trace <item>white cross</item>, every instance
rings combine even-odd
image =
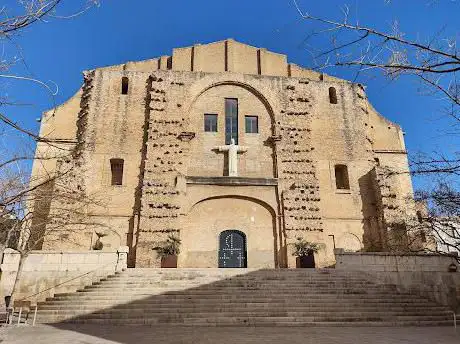
[[[228,175],[232,177],[234,177],[238,176],[238,165],[237,154],[239,153],[243,153],[247,151],[247,147],[235,145],[235,143],[234,138],[231,138],[231,143],[230,145],[218,146],[214,148],[218,150],[218,151],[223,152],[228,152]]]

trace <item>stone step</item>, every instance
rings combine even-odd
[[[303,280],[307,279],[316,280],[331,280],[335,279],[340,280],[346,279],[351,280],[366,280],[367,278],[366,274],[344,275],[326,275],[304,274],[270,274],[264,275],[248,274],[230,275],[208,274],[201,274],[197,273],[191,274],[184,273],[166,274],[162,273],[142,274],[132,274],[124,273],[113,277],[109,277],[108,280],[125,279],[137,279],[135,278],[144,279],[206,279],[233,280],[237,279],[254,280],[264,280],[268,281],[287,280]]]
[[[316,285],[320,286],[325,285],[355,285],[372,286],[377,284],[366,281],[351,281],[347,280],[339,281],[329,280],[321,281],[299,280],[294,281],[286,280],[278,281],[240,280],[220,280],[207,283],[203,281],[193,280],[150,280],[126,279],[124,280],[114,280],[98,282],[93,283],[94,286],[113,285],[131,285],[154,284],[168,284],[175,285],[180,284],[187,285],[191,284],[197,285],[202,284],[206,285],[229,286],[236,286],[257,285],[272,286],[283,285],[287,286],[294,285]],[[390,283],[385,285],[391,285]]]
[[[184,322],[188,319],[215,319],[216,317],[235,318],[245,318],[253,321],[258,318],[264,318],[305,319],[311,321],[379,321],[387,321],[394,320],[398,321],[405,320],[440,320],[447,321],[453,319],[447,314],[435,314],[425,315],[421,314],[383,313],[341,313],[332,315],[325,313],[291,312],[291,313],[264,312],[255,313],[257,312],[235,313],[216,313],[206,312],[208,313],[170,314],[143,314],[95,313],[87,314],[83,315],[79,314],[64,313],[59,315],[53,314],[43,314],[37,315],[37,319],[41,322],[49,322],[75,318],[88,319],[106,319],[114,321],[120,319],[132,321],[137,319],[139,323],[147,319],[157,319],[157,322]]]
[[[334,283],[340,284],[343,283],[360,283],[370,285],[375,284],[369,281],[361,279],[353,279],[353,280],[344,278],[342,279],[311,279],[307,278],[291,279],[283,279],[275,280],[271,279],[267,280],[238,278],[230,279],[210,279],[196,278],[178,279],[156,278],[118,278],[116,279],[112,279],[100,282],[95,282],[95,284],[105,284],[128,283],[158,283],[162,282],[167,283],[177,283],[181,282],[186,283],[200,283],[225,284],[232,284],[236,283],[249,284],[259,283],[264,284],[275,284],[279,283],[288,284],[306,284],[304,283],[312,284],[319,283],[317,284]]]
[[[296,269],[280,269],[276,271],[271,270],[243,271],[246,269],[240,269],[229,271],[227,271],[232,269],[219,269],[215,270],[211,269],[192,270],[182,269],[133,269],[135,270],[129,269],[115,276],[127,276],[131,277],[146,276],[190,276],[194,277],[198,276],[207,277],[220,277],[227,278],[238,277],[261,278],[271,278],[290,277],[288,278],[303,276],[312,277],[337,278],[341,277],[354,278],[366,278],[366,274],[364,272],[358,271],[331,270],[326,273],[319,272],[314,270],[305,271]]]
[[[259,275],[271,275],[291,274],[299,275],[297,274],[308,275],[362,275],[364,272],[357,270],[342,270],[333,268],[327,269],[329,268],[304,268],[300,269],[284,268],[264,268],[260,269],[256,268],[167,268],[169,269],[161,268],[128,268],[123,271],[123,274],[146,274],[150,273],[173,274],[181,273],[184,274],[202,274],[209,275],[213,274],[218,275],[240,275],[244,274]]]
[[[185,297],[196,298],[212,296],[223,297],[237,297],[242,298],[255,296],[268,298],[275,297],[296,297],[303,298],[324,296],[325,297],[335,297],[340,296],[344,297],[361,295],[368,298],[371,297],[380,298],[389,296],[384,290],[359,290],[347,289],[311,290],[307,289],[287,290],[266,290],[260,289],[236,290],[192,290],[188,289],[176,290],[161,288],[139,288],[135,289],[114,289],[113,291],[96,289],[92,290],[79,290],[76,295],[106,296],[119,297],[123,295],[140,295],[156,297],[177,297],[181,296]],[[404,294],[399,297],[417,298],[417,296]],[[57,297],[62,296],[66,295],[58,295]],[[257,293],[259,295],[253,295]]]
[[[131,290],[142,290],[163,291],[185,289],[189,290],[192,292],[196,291],[209,292],[233,291],[242,289],[247,291],[258,290],[288,292],[294,293],[300,291],[310,290],[319,293],[351,290],[362,291],[394,291],[396,288],[392,286],[372,286],[365,288],[361,286],[327,286],[319,287],[315,285],[291,286],[267,287],[269,286],[247,286],[243,287],[239,286],[196,286],[198,285],[190,286],[164,286],[156,284],[149,285],[146,284],[142,285],[133,285],[131,286],[127,285],[115,286],[108,285],[98,286],[88,286],[77,291],[90,291],[94,290],[105,291],[122,290],[126,289]]]
[[[300,319],[294,322],[290,320],[268,320],[263,319],[257,321],[225,322],[212,322],[194,321],[188,318],[186,322],[168,322],[167,326],[191,326],[195,327],[218,326],[223,326],[227,327],[234,326],[239,327],[243,326],[286,327],[326,327],[330,326],[337,327],[347,327],[351,326],[356,327],[406,327],[415,326],[419,327],[436,326],[452,326],[452,321],[448,320],[424,321],[411,320],[403,321],[356,321],[352,322],[346,321],[303,321]],[[102,319],[71,319],[69,320],[63,320],[49,321],[49,323],[60,322],[101,325],[134,326],[145,326],[156,325],[159,323],[145,318],[141,323],[137,320],[132,321],[121,319],[116,320]]]
[[[114,280],[100,282],[96,282],[91,285],[98,285],[96,286],[107,285],[138,284],[168,284],[175,285],[179,284],[188,285],[192,284],[199,285],[217,285],[221,286],[236,285],[240,286],[253,285],[265,285],[269,286],[282,285],[316,285],[320,286],[327,285],[361,285],[365,286],[380,285],[384,284],[377,284],[362,280],[349,281],[345,279],[340,281],[328,280],[315,281],[306,279],[292,280],[280,280],[276,281],[270,280],[265,281],[261,280],[245,280],[241,279],[229,280],[216,280],[188,279],[177,280],[163,279],[122,279],[112,279]]]
[[[168,274],[158,273],[153,273],[147,274],[141,273],[143,274],[125,274],[112,278],[114,279],[121,278],[119,279],[130,278],[153,279],[168,279],[172,280],[187,279],[207,279],[212,280],[216,279],[223,280],[241,279],[250,280],[278,280],[297,279],[302,280],[306,279],[317,280],[339,279],[364,280],[367,278],[364,274],[356,275],[325,275],[303,274],[279,274],[275,275],[247,274],[234,274],[230,275],[210,274],[203,274],[195,273],[191,274],[183,273]]]
[[[351,310],[360,311],[389,311],[402,312],[409,311],[429,313],[432,312],[446,312],[445,308],[440,306],[414,305],[401,305],[399,304],[379,305],[378,309],[374,304],[369,306],[365,305],[354,304],[337,306],[332,304],[327,305],[315,304],[311,305],[307,304],[303,305],[275,303],[277,304],[266,303],[244,304],[215,304],[173,305],[169,303],[159,304],[158,305],[137,303],[137,304],[128,303],[128,304],[113,305],[117,310],[144,311],[154,310],[156,312],[194,312],[202,310],[231,311],[265,310],[270,309],[285,311],[305,310],[334,312],[339,311]],[[69,304],[54,304],[39,305],[39,311],[50,310],[73,310],[90,311],[99,310],[103,307],[110,310],[112,307],[100,304],[87,303],[67,305]]]
[[[121,286],[103,285],[98,286],[90,285],[76,291],[81,292],[88,292],[99,291],[112,292],[115,290],[119,290],[123,291],[127,290],[136,291],[141,290],[164,291],[181,291],[200,292],[204,293],[211,292],[218,292],[227,291],[232,292],[236,290],[240,291],[250,291],[248,292],[263,290],[267,292],[272,292],[279,291],[288,293],[292,293],[310,291],[314,291],[317,293],[332,292],[345,290],[388,292],[395,292],[396,288],[391,285],[385,285],[363,286],[339,285],[317,286],[313,285],[291,286],[225,286],[203,285],[188,285],[184,286],[180,284],[176,286],[170,285],[165,286],[161,284],[145,284],[143,285],[119,285]]]
[[[372,311],[376,310],[383,311],[421,311],[429,314],[430,312],[445,311],[445,308],[441,308],[437,306],[407,305],[390,304],[386,307],[382,306],[367,307],[353,304],[342,306],[338,309],[331,304],[322,307],[321,305],[306,305],[302,306],[288,305],[283,305],[261,304],[261,306],[247,306],[243,304],[232,305],[230,304],[207,304],[185,305],[166,304],[151,305],[129,304],[101,304],[97,305],[89,304],[83,304],[78,306],[60,305],[53,305],[39,306],[39,311],[51,310],[60,311],[98,311],[102,309],[110,310],[111,309],[119,309],[125,311],[135,310],[154,311],[162,311],[179,312],[196,311],[200,310],[205,311],[213,310],[224,311],[237,311],[260,310],[283,310],[322,311],[327,311],[333,313],[337,311],[359,310],[360,311]]]
[[[228,305],[238,304],[249,305],[265,304],[272,305],[278,304],[289,305],[322,305],[326,306],[331,305],[337,307],[337,299],[296,299],[286,298],[268,299],[260,297],[248,299],[212,298],[205,298],[201,299],[195,298],[140,298],[136,299],[130,298],[121,298],[117,299],[111,298],[99,299],[95,299],[91,297],[78,297],[80,298],[60,299],[49,298],[49,301],[39,303],[40,306],[47,304],[70,304],[69,300],[74,301],[72,304],[80,304],[91,303],[97,305],[113,304],[115,302],[123,304],[163,305],[162,304],[172,305],[177,304],[181,305],[186,304],[201,304],[205,305],[209,304],[213,305],[217,304]],[[382,307],[393,304],[406,306],[410,305],[415,306],[423,306],[425,307],[437,304],[425,299],[397,300],[391,298],[382,300],[374,299],[368,299],[364,304],[360,298],[346,299],[342,299],[340,305],[348,306],[349,305],[371,305],[373,306],[382,305]]]
[[[160,324],[205,325],[210,326],[223,325],[227,326],[232,325],[239,326],[243,325],[254,326],[268,325],[273,326],[283,325],[284,326],[304,326],[308,324],[315,325],[325,324],[334,325],[338,323],[342,323],[355,326],[356,325],[374,326],[377,323],[386,323],[387,326],[407,326],[412,325],[416,326],[425,325],[452,325],[452,320],[444,316],[373,316],[368,317],[352,316],[337,317],[325,316],[308,316],[304,317],[292,316],[278,317],[248,316],[218,317],[214,316],[209,318],[203,317],[150,317],[128,318],[110,318],[97,316],[93,317],[83,317],[76,319],[66,319],[62,317],[36,319],[43,323],[62,322],[83,323],[115,324],[146,325]]]
[[[270,297],[261,293],[249,294],[248,295],[240,294],[221,295],[211,294],[192,295],[183,293],[153,295],[150,293],[114,293],[111,295],[107,293],[102,293],[98,294],[95,292],[88,293],[66,293],[47,300],[68,300],[77,301],[86,299],[87,300],[138,300],[138,299],[163,301],[166,300],[173,302],[176,300],[179,302],[183,301],[202,300],[213,300],[221,302],[227,300],[234,302],[251,302],[259,300],[268,301],[285,301],[291,299],[291,295],[270,295]],[[349,294],[307,294],[306,297],[299,297],[299,295],[294,295],[295,299],[300,300],[317,300],[320,302],[342,300],[358,300],[362,302],[376,301],[381,302],[427,302],[427,300],[418,297],[414,295],[395,295],[390,298],[389,295]]]
[[[201,307],[202,308],[226,308],[230,309],[239,308],[249,308],[253,307],[264,308],[283,308],[294,307],[314,309],[323,307],[322,308],[334,311],[334,309],[350,309],[354,308],[365,309],[372,307],[379,309],[397,308],[400,309],[437,309],[439,306],[433,303],[421,302],[403,303],[405,302],[369,302],[369,306],[359,302],[346,300],[338,304],[338,300],[313,303],[297,303],[283,302],[283,300],[277,300],[269,302],[262,300],[235,302],[221,302],[218,300],[203,302],[198,301],[192,302],[183,301],[179,302],[175,301],[137,302],[141,300],[120,300],[112,301],[106,300],[102,301],[88,300],[81,300],[77,302],[53,301],[48,304],[39,306],[39,309],[46,309],[47,306],[52,307],[58,307],[61,309],[79,309],[83,307],[94,308],[102,308],[106,309],[115,307],[118,308],[138,308],[152,309],[161,308],[180,309],[188,307],[193,308]]]
[[[283,301],[290,298],[303,299],[315,299],[323,301],[328,300],[361,300],[364,302],[368,300],[385,301],[390,295],[382,293],[381,294],[347,293],[321,294],[313,293],[301,293],[285,294],[281,293],[277,294],[271,293],[248,293],[242,292],[238,294],[212,293],[190,293],[170,292],[166,294],[161,293],[156,295],[149,292],[135,292],[127,291],[123,293],[117,292],[112,294],[104,292],[92,291],[94,292],[82,292],[75,294],[68,293],[55,297],[56,300],[70,300],[77,301],[83,298],[95,300],[114,299],[122,299],[126,300],[135,299],[143,299],[171,300],[175,299],[180,300],[202,299],[215,300],[230,300],[244,302],[250,302],[254,300],[264,300],[273,301],[278,300]],[[396,295],[391,297],[390,301],[397,302],[404,302],[416,300],[422,300],[418,297],[413,295]]]
[[[256,316],[260,315],[267,316],[331,316],[360,315],[371,315],[373,314],[389,316],[393,315],[408,316],[424,316],[428,315],[433,316],[435,315],[452,316],[451,312],[444,310],[430,310],[429,314],[426,313],[427,309],[413,310],[387,310],[377,309],[369,310],[351,309],[347,310],[343,309],[333,312],[319,308],[315,309],[308,308],[302,309],[263,309],[249,309],[245,308],[235,309],[223,309],[219,308],[211,309],[203,309],[199,308],[193,309],[170,309],[162,308],[158,309],[132,308],[128,309],[118,308],[112,308],[108,309],[99,309],[95,310],[87,309],[42,309],[38,312],[42,315],[66,315],[77,316],[81,314],[104,314],[108,316],[132,318],[138,317],[171,316],[181,316],[188,317],[195,314],[212,317],[212,315],[227,316]]]
[[[216,283],[183,283],[180,281],[176,282],[166,282],[118,283],[93,284],[80,289],[121,288],[125,287],[129,288],[152,287],[170,288],[211,289],[234,288],[238,288],[242,289],[247,288],[283,289],[290,289],[303,288],[318,289],[333,288],[331,289],[344,288],[373,289],[382,288],[391,289],[395,290],[397,287],[391,284],[376,284],[354,283],[276,283],[272,284],[258,283],[249,283],[245,284],[239,283],[228,283],[224,284]]]

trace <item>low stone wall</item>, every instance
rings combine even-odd
[[[52,297],[55,293],[74,292],[78,289],[90,284],[127,267],[127,247],[121,247],[118,251],[114,252],[93,251],[81,252],[32,251],[25,259],[19,285],[15,296],[15,300],[28,299],[34,304],[39,301],[43,301],[48,297]],[[17,273],[20,257],[17,251],[10,249],[6,249],[3,254],[1,266],[0,295],[0,304],[4,304],[4,297],[11,294],[13,286]]]
[[[419,254],[415,253],[399,254],[380,252],[371,253],[367,252],[345,252],[338,248],[335,252],[337,269],[359,270],[374,271],[425,271],[448,272],[450,264],[454,263],[459,271],[460,268],[455,256],[451,256],[435,254]]]
[[[447,306],[454,311],[460,312],[460,270],[459,265],[454,256],[446,256],[434,254],[408,254],[376,253],[351,253],[340,250],[336,250],[336,269],[343,270],[357,270],[366,272],[374,282],[384,284],[395,284],[400,292],[408,292],[420,295],[430,299],[440,304]],[[449,272],[449,266],[454,263],[457,267],[457,272]]]

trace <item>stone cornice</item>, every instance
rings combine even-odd
[[[191,176],[186,176],[186,184],[210,185],[233,186],[278,186],[278,180],[274,178],[258,178],[236,177],[230,177],[226,176],[220,177],[213,177]]]
[[[407,151],[405,150],[391,150],[379,149],[377,150],[373,150],[374,153],[392,154],[403,154],[407,155]]]

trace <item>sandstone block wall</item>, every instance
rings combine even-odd
[[[55,293],[74,292],[79,289],[109,275],[126,268],[126,249],[122,249],[117,252],[103,252],[99,251],[79,252],[33,251],[26,257],[20,279],[20,283],[15,296],[15,300],[27,299],[35,303],[44,300],[48,297],[52,297]],[[3,255],[1,266],[0,295],[0,302],[4,303],[4,297],[11,294],[18,269],[19,261],[19,253],[11,249],[6,249]]]
[[[385,284],[394,284],[402,291],[414,293],[424,296],[440,304],[448,306],[453,311],[460,311],[460,266],[457,261],[455,256],[449,256],[433,254],[401,254],[379,253],[352,253],[336,251],[336,268],[343,270],[356,270],[365,271],[374,282]],[[454,263],[457,267],[457,272],[449,272],[449,266]]]
[[[375,252],[371,253],[363,252],[358,253],[354,252],[336,252],[336,269],[362,270],[377,271],[421,271],[428,272],[432,271],[441,272],[447,272],[451,263],[455,264],[458,268],[459,266],[455,256],[442,255],[436,254],[398,254],[383,252]]]
[[[395,169],[400,172],[392,184],[399,216],[406,216],[410,205],[403,202],[412,192],[401,128],[381,117],[368,102],[363,87],[287,63],[286,56],[228,40],[204,45],[175,49],[172,55],[140,62],[102,68],[86,73],[83,90],[54,113],[47,113],[41,129],[74,140],[76,172],[85,193],[99,197],[99,204],[88,208],[89,219],[102,224],[105,250],[126,244],[130,247],[131,265],[156,266],[160,263],[151,249],[169,234],[184,235],[184,256],[178,261],[185,266],[218,264],[215,260],[218,233],[233,225],[253,238],[252,218],[256,218],[257,206],[262,204],[270,215],[264,218],[265,234],[259,233],[272,244],[268,250],[259,239],[251,248],[253,259],[248,260],[249,267],[277,266],[294,267],[290,244],[299,236],[325,245],[316,257],[319,267],[334,264],[333,244],[352,250],[362,250],[381,229],[390,212],[379,205],[386,194],[374,171],[380,166]],[[249,149],[238,157],[240,176],[246,178],[263,178],[269,180],[269,185],[240,186],[191,183],[188,177],[222,177],[225,173],[225,156],[215,151],[214,147],[224,144],[224,98],[237,98],[239,103],[239,143]],[[203,206],[216,199],[222,200],[222,209],[216,209],[214,222],[198,221],[193,212],[197,203]],[[110,158],[124,159],[123,185],[111,185]],[[347,165],[351,188],[345,190],[337,189],[334,170],[336,164]],[[224,208],[242,200],[249,201],[255,213],[242,212],[238,223]],[[204,133],[203,118],[205,113],[218,114],[218,133]],[[244,133],[244,115],[256,115],[259,119],[259,134]],[[95,236],[93,227],[72,238],[87,250]],[[121,94],[121,78],[129,78],[128,94]],[[329,97],[329,88],[335,88],[338,102],[332,103]],[[196,244],[196,238],[208,231],[213,228],[202,244]],[[37,165],[33,173],[38,173],[42,170]],[[274,257],[272,263],[268,264],[269,255]],[[49,169],[57,168],[50,162]]]

